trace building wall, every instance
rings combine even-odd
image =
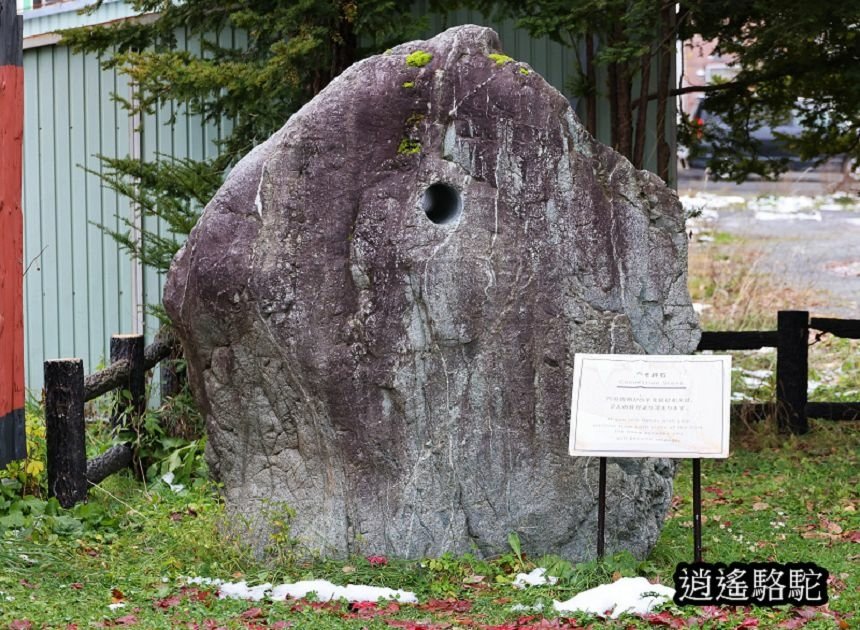
[[[47,358],[82,357],[87,374],[109,359],[109,342],[111,334],[144,332],[149,340],[158,327],[157,320],[145,310],[145,304],[159,304],[164,279],[153,270],[145,269],[131,259],[98,225],[122,231],[127,229],[120,218],[142,221],[145,227],[164,235],[166,228],[150,217],[138,218],[128,200],[103,185],[97,174],[103,170],[98,156],[122,157],[132,155],[151,160],[159,154],[202,159],[216,154],[216,141],[229,131],[229,124],[206,124],[198,117],[188,115],[182,105],[168,104],[155,113],[134,121],[111,96],[130,97],[130,86],[121,74],[102,70],[95,55],[77,55],[49,40],[45,44],[27,47],[24,52],[24,174],[23,199],[25,222],[24,262],[27,269],[24,279],[26,381],[28,390],[37,397],[43,384],[42,364]],[[180,44],[193,51],[200,44],[179,34]],[[177,118],[171,126],[164,123],[175,113]]]

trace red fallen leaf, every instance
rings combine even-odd
[[[207,619],[202,622],[204,630],[226,630],[226,626],[221,626],[217,620],[211,619]]]
[[[432,612],[455,612],[462,613],[469,612],[472,607],[472,602],[467,600],[447,599],[435,599],[427,602],[419,606],[420,609]]]
[[[65,630],[78,630],[78,628],[77,624],[71,623],[69,623],[65,628]]]
[[[649,613],[642,616],[650,625],[667,627],[672,628],[686,628],[687,626],[686,621],[682,618],[673,615],[668,611],[664,611],[659,613]]]
[[[377,609],[379,605],[375,602],[369,601],[358,601],[356,602],[352,602],[348,605],[348,609],[351,611],[365,610],[370,609]]]
[[[800,617],[795,617],[784,621],[778,624],[777,628],[782,628],[790,630],[795,630],[804,626],[809,623],[809,619],[804,618]]]
[[[294,627],[293,626],[292,622],[284,621],[278,621],[269,626],[274,630],[283,630],[286,628]]]
[[[21,579],[20,578],[19,583],[26,588],[33,589],[35,589],[39,587],[25,579]]]
[[[111,589],[112,603],[118,603],[124,600],[125,596],[122,591],[116,588]]]
[[[175,522],[181,521],[183,516],[184,515],[180,512],[171,512],[170,515],[170,519]]]
[[[844,539],[849,542],[860,543],[860,530],[849,531],[844,533],[843,536]]]
[[[70,588],[74,590],[80,590],[84,588],[84,584],[77,582],[69,585],[69,589]]]
[[[712,486],[705,486],[703,489],[704,491],[715,495],[721,498],[724,496],[724,490],[717,486],[710,485]]]
[[[115,624],[129,626],[137,624],[138,621],[136,615],[125,615],[127,616],[120,617],[114,620]]]
[[[726,609],[718,606],[703,606],[701,609],[701,617],[706,620],[724,621],[728,621],[728,613]]]
[[[169,609],[180,604],[183,599],[178,595],[174,595],[158,600],[154,604],[156,608]]]
[[[751,617],[745,617],[743,621],[735,628],[738,630],[745,628],[749,628],[758,627],[759,623],[758,619]]]
[[[245,619],[254,619],[262,617],[263,613],[262,609],[258,607],[253,608],[249,609],[244,612],[240,615],[240,618]]]
[[[388,561],[386,557],[381,555],[374,555],[366,557],[366,559],[372,567],[384,566],[388,564]]]
[[[29,620],[17,619],[11,622],[9,626],[10,630],[29,630],[32,628],[32,624]]]

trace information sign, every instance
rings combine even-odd
[[[569,450],[573,456],[619,457],[728,458],[731,378],[731,357],[707,355],[616,355],[576,354],[574,358],[574,379]]]

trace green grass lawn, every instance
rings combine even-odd
[[[766,627],[860,628],[860,465],[860,423],[816,423],[808,436],[778,438],[764,426],[737,429],[730,459],[703,462],[704,560],[728,563],[736,561],[814,562],[831,572],[830,603],[826,609],[665,607],[663,615],[645,619],[629,616],[613,623],[581,615],[561,617],[552,611],[552,600],[566,600],[579,591],[624,576],[642,575],[670,586],[676,564],[692,557],[690,462],[680,466],[672,509],[659,542],[645,562],[622,556],[574,566],[557,558],[524,558],[513,552],[491,560],[445,557],[410,563],[391,559],[377,567],[361,557],[344,562],[300,562],[287,535],[275,543],[269,559],[257,560],[237,541],[222,535],[225,516],[215,487],[199,478],[179,494],[160,483],[145,485],[126,474],[114,476],[90,492],[90,503],[70,511],[56,510],[52,503],[30,498],[30,508],[6,500],[0,512],[3,533],[0,551],[0,625],[7,627],[83,627],[125,625],[149,628],[195,627],[400,628],[545,627],[691,627],[697,624],[707,628]],[[415,591],[421,603],[365,607],[336,603],[217,600],[215,587],[184,587],[183,576],[208,576],[254,584],[324,578],[339,584],[361,583]],[[515,573],[543,565],[560,578],[556,585],[517,590],[510,583]],[[515,604],[544,607],[541,612],[511,610]]]

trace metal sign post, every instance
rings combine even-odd
[[[597,558],[604,559],[607,491],[607,457],[647,458],[691,458],[693,477],[693,555],[696,562],[702,561],[701,458],[727,458],[729,447],[731,356],[626,355],[603,355],[577,354],[574,358],[574,376],[569,453],[574,456],[598,457],[599,463],[597,522]]]

